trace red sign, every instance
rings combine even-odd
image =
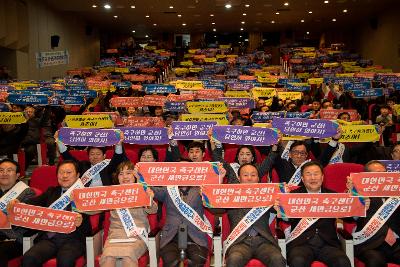
[[[255,184],[210,184],[202,185],[202,194],[203,202],[206,207],[221,208],[242,208],[265,207],[273,205],[276,198],[276,194],[280,192],[279,184],[275,183],[257,183]]]
[[[256,77],[251,75],[240,75],[239,78],[239,80],[256,80]]]
[[[204,89],[196,91],[196,99],[217,99],[224,96],[224,94],[222,90],[216,89]]]
[[[132,84],[131,88],[134,90],[142,90],[142,85],[138,84]]]
[[[133,107],[142,107],[143,105],[143,98],[141,97],[116,97],[111,99],[110,100],[110,104],[114,107],[126,107],[124,108]]]
[[[345,112],[349,113],[350,115],[350,120],[353,121],[359,120],[359,115],[357,111],[358,110],[347,110],[329,109],[321,109],[319,113],[321,119],[332,120],[336,120],[339,114]]]
[[[283,209],[286,217],[293,218],[331,218],[350,217],[354,216],[365,217],[366,212],[365,210],[365,206],[361,203],[359,198],[350,195],[346,193],[291,193],[283,194],[281,193],[277,196],[279,197],[280,205]]]
[[[351,173],[351,178],[358,195],[364,196],[375,197],[396,197],[400,196],[400,173],[396,172],[364,172],[360,173]],[[355,194],[356,192],[351,192]]]
[[[147,184],[153,186],[167,186],[171,185],[184,186],[200,186],[203,184],[220,184],[221,177],[219,176],[218,163],[214,162],[140,162],[136,164],[139,166],[139,172],[142,176]]]
[[[184,94],[178,95],[174,94],[170,94],[167,96],[167,100],[173,102],[187,101],[191,101],[194,100],[195,96],[194,94]]]
[[[158,117],[144,117],[134,116],[130,116],[124,120],[124,126],[131,127],[165,127],[165,123],[162,118]]]
[[[75,221],[78,213],[61,210],[57,210],[20,203],[17,203],[13,208],[9,215],[9,219],[12,225],[15,225],[27,228],[43,231],[63,233],[70,233],[76,230]]]
[[[144,190],[142,184],[129,184],[125,185],[106,186],[92,187],[87,187],[79,189],[75,189],[73,192],[73,198],[78,210],[86,211],[109,210],[113,209],[130,208],[147,206],[151,206],[151,198]]]
[[[145,95],[144,98],[143,105],[148,106],[164,106],[165,101],[166,103],[167,98],[166,96],[158,95]]]

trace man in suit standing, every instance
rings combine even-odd
[[[386,267],[388,263],[393,263],[400,264],[400,241],[399,237],[400,233],[400,210],[398,207],[389,218],[372,237],[359,244],[355,245],[354,249],[356,257],[364,262],[366,267]],[[378,197],[371,197],[369,207],[367,211],[366,217],[355,218],[357,223],[356,232],[361,231],[382,206],[386,200]],[[386,172],[386,168],[385,165],[378,161],[374,160],[369,162],[365,165],[365,171],[370,172]],[[350,180],[350,185],[352,188],[352,184]]]
[[[115,145],[115,149],[114,154],[109,164],[97,174],[93,178],[86,186],[92,187],[101,186],[105,186],[112,185],[112,174],[116,169],[118,165],[124,161],[129,160],[126,155],[122,143],[124,139],[122,130],[119,143]],[[77,162],[79,167],[79,171],[82,175],[90,168],[106,159],[106,147],[88,147],[87,150],[89,161],[80,161],[73,157],[64,144],[58,138],[58,130],[54,137],[57,142],[60,153],[64,160],[73,160]]]
[[[230,267],[241,267],[246,265],[251,258],[255,258],[261,261],[265,265],[269,267],[282,267],[286,266],[286,262],[282,255],[276,239],[272,235],[269,225],[269,219],[271,212],[267,211],[256,221],[228,248],[226,258],[226,265]],[[239,179],[240,183],[259,183],[259,175],[257,167],[249,162],[241,166],[238,171]],[[229,218],[231,232],[242,219],[251,209],[228,209],[227,213]]]
[[[290,267],[310,267],[313,261],[320,261],[329,266],[330,267],[352,267],[349,259],[341,248],[337,235],[336,228],[336,218],[321,218],[312,224],[303,232],[290,242],[287,245],[287,259]],[[314,160],[303,165],[301,171],[301,176],[304,186],[292,191],[294,193],[336,193],[321,186],[324,178],[322,165]],[[301,219],[290,219],[291,229],[291,234],[293,231],[299,223]]]
[[[76,219],[75,224],[77,228],[74,232],[68,234],[48,232],[40,232],[38,236],[35,240],[35,244],[23,255],[22,266],[27,267],[39,267],[50,259],[56,257],[58,267],[74,267],[77,259],[85,253],[85,237],[91,233],[91,227],[88,215],[84,215],[79,214]],[[42,195],[30,199],[25,203],[32,205],[44,207],[48,207],[62,196],[79,178],[78,166],[76,162],[69,160],[65,160],[57,165],[57,176],[59,185],[55,187],[50,187]],[[17,200],[10,202],[9,209],[13,208],[14,204],[20,202]],[[71,203],[64,209],[71,212]]]

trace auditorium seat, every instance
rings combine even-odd
[[[338,193],[342,193],[347,191],[346,183],[347,181],[347,177],[352,173],[356,173],[363,172],[364,166],[360,164],[352,163],[336,163],[334,164],[330,164],[324,168],[324,177],[323,186]]]

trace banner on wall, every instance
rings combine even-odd
[[[58,51],[40,52],[36,53],[36,60],[37,66],[38,68],[42,68],[50,66],[62,65],[70,63],[69,62],[69,55],[68,50],[63,50],[65,51]]]

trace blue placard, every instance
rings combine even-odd
[[[10,94],[8,97],[8,102],[12,103],[10,104],[23,105],[27,105],[31,104],[40,105],[47,105],[48,103],[48,97],[45,95],[26,95]]]
[[[279,78],[278,80],[278,84],[281,85],[285,85],[289,83],[301,83],[301,79],[297,78],[290,78],[292,79],[284,78]]]
[[[87,89],[86,85],[82,84],[69,84],[65,86],[65,89],[70,90],[87,90]]]
[[[179,102],[167,101],[164,105],[164,109],[171,112],[178,112],[178,113],[182,112],[186,112],[186,102],[180,101]]]
[[[386,167],[387,172],[400,172],[400,160],[380,160]]]
[[[85,104],[85,101],[83,96],[60,96],[59,98],[62,100],[64,105],[81,105]]]
[[[282,111],[278,112],[260,112],[256,111],[252,114],[251,118],[253,121],[254,122],[261,123],[269,121],[274,119],[275,118],[282,118],[285,116],[285,112]]]
[[[144,84],[143,87],[144,91],[148,94],[160,94],[169,93],[173,93],[173,94],[177,92],[176,88],[172,85],[156,84]]]
[[[309,118],[311,116],[312,112],[287,112],[286,114],[286,118]]]
[[[371,83],[369,82],[358,82],[354,83],[344,83],[343,85],[343,89],[347,91],[350,90],[360,90],[371,89]]]
[[[81,96],[93,98],[97,97],[97,91],[93,90],[71,90],[70,93],[71,96]]]
[[[113,82],[112,85],[118,89],[120,89],[131,88],[132,84],[132,83],[128,81],[123,81],[125,82]]]
[[[301,92],[310,90],[310,85],[297,85],[289,83],[284,86],[290,91],[301,91]]]
[[[354,95],[355,98],[374,97],[378,97],[383,96],[383,89],[381,88],[371,88],[373,89],[361,90],[351,90],[351,91]]]
[[[393,83],[393,88],[397,90],[400,90],[400,82],[395,82],[397,83]]]
[[[255,105],[254,99],[248,98],[241,98],[227,97],[223,97],[218,99],[226,102],[228,108],[233,109],[243,109],[247,108],[252,109],[256,106]]]
[[[53,92],[49,91],[30,90],[29,90],[9,90],[8,92],[9,94],[20,95],[47,95],[45,96],[49,97],[53,96]]]

